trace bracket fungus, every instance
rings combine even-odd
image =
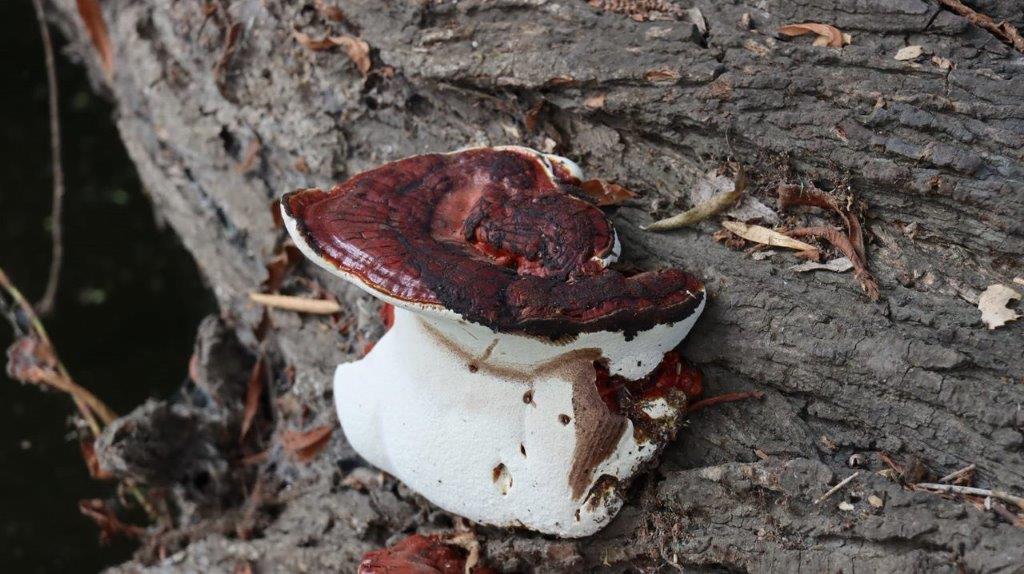
[[[580,192],[581,169],[570,160],[521,147],[507,146],[414,156],[362,173],[329,190],[301,189],[281,199],[285,226],[302,252],[320,266],[395,307],[393,326],[363,359],[337,366],[334,382],[335,402],[346,438],[368,462],[393,475],[443,509],[492,526],[521,527],[565,537],[586,537],[606,525],[621,507],[624,485],[651,461],[679,428],[693,374],[673,351],[691,329],[706,304],[703,284],[694,276],[674,268],[628,274],[611,268],[620,253],[619,241],[608,217]]]

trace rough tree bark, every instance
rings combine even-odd
[[[1024,321],[989,332],[974,305],[984,287],[1024,276],[1024,82],[1022,54],[935,2],[905,0],[697,1],[707,33],[695,13],[669,9],[664,20],[639,21],[611,8],[640,2],[604,2],[606,10],[573,0],[511,0],[454,2],[113,0],[101,2],[114,50],[114,77],[106,79],[72,0],[51,0],[75,54],[93,71],[96,85],[117,103],[117,124],[160,217],[168,221],[191,251],[246,352],[213,323],[201,333],[197,384],[214,397],[242,397],[217,370],[219,347],[240,362],[260,344],[277,368],[264,409],[272,417],[258,498],[230,485],[231,446],[207,438],[237,426],[238,406],[149,404],[129,416],[110,436],[105,460],[124,474],[171,483],[183,512],[163,541],[171,556],[162,561],[143,557],[122,569],[229,571],[245,559],[262,571],[353,570],[360,554],[404,532],[448,526],[452,520],[392,481],[346,487],[342,477],[365,476],[339,431],[313,463],[299,463],[282,453],[279,437],[286,429],[335,423],[327,384],[334,363],[352,358],[380,330],[372,301],[304,264],[283,286],[287,292],[309,292],[312,277],[343,302],[348,330],[322,318],[271,311],[272,330],[261,344],[253,334],[263,312],[246,298],[267,279],[266,265],[281,237],[268,206],[279,194],[297,187],[323,186],[390,159],[477,144],[553,145],[595,176],[616,180],[643,194],[614,214],[629,258],[647,264],[680,264],[705,277],[712,302],[684,350],[706,373],[710,394],[741,390],[764,390],[766,400],[725,405],[695,414],[658,469],[634,485],[630,504],[605,532],[583,541],[560,541],[525,533],[479,528],[486,561],[509,571],[659,570],[675,565],[694,571],[836,571],[1007,572],[1024,570],[1024,530],[964,501],[910,490],[881,475],[883,451],[908,468],[918,461],[934,476],[977,463],[977,485],[1024,491]],[[729,158],[746,163],[754,194],[773,207],[773,188],[781,181],[845,185],[867,206],[868,254],[883,297],[871,303],[848,274],[793,273],[794,258],[782,254],[759,260],[715,241],[716,222],[673,234],[644,234],[638,226],[689,204],[688,191],[697,179]],[[808,21],[832,24],[853,37],[841,50],[777,37],[779,25]],[[312,51],[296,40],[296,31],[315,39],[349,33],[371,47],[372,69],[365,78],[342,48]],[[205,448],[201,464],[184,447],[130,451],[181,429]],[[868,467],[847,490],[817,506],[812,501],[846,475],[851,454],[862,453]],[[1024,28],[1024,2],[978,1],[974,8]],[[941,59],[895,60],[897,50],[915,44]],[[173,480],[151,470],[176,460]],[[523,120],[542,101],[533,132]],[[885,501],[882,509],[866,502],[871,493]]]

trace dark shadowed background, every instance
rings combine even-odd
[[[157,223],[113,124],[111,105],[91,92],[84,70],[62,56],[60,34],[51,31],[57,44],[66,180],[64,272],[55,313],[44,322],[73,377],[122,415],[149,397],[170,395],[185,377],[193,331],[201,316],[214,309],[193,262],[170,231]],[[67,421],[74,407],[67,397],[23,386],[0,373],[0,563],[4,572],[93,572],[128,557],[133,546],[123,540],[102,548],[97,542],[98,529],[77,511],[78,499],[110,496],[114,486],[90,480]],[[37,300],[44,288],[50,251],[49,228],[51,187],[47,100],[44,60],[36,21],[29,0],[7,3],[2,21],[4,86],[0,93],[0,149],[3,155],[0,182],[0,264],[31,301]],[[0,343],[5,349],[12,340],[7,322],[0,324]]]

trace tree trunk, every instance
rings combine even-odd
[[[117,124],[158,213],[177,231],[217,296],[224,318],[252,350],[263,310],[247,298],[268,279],[267,265],[282,240],[269,209],[273,199],[293,188],[330,185],[367,168],[415,153],[511,143],[558,151],[580,163],[588,175],[616,181],[641,194],[614,213],[627,259],[649,265],[680,265],[705,278],[710,305],[683,350],[705,373],[709,395],[745,390],[763,390],[766,399],[717,406],[696,412],[657,470],[638,480],[619,519],[595,537],[571,542],[499,529],[478,528],[485,562],[508,571],[625,571],[674,565],[694,571],[815,571],[1024,572],[1024,530],[969,500],[910,490],[885,472],[884,452],[903,470],[905,483],[977,464],[976,485],[1020,493],[1024,490],[1024,321],[988,331],[976,305],[985,287],[1024,276],[1024,56],[988,31],[930,1],[695,2],[700,14],[664,2],[661,13],[624,13],[649,1],[522,0],[431,2],[237,0],[233,2],[118,0],[101,2],[113,48],[113,77],[107,80],[72,0],[52,0],[57,17],[101,89],[118,103]],[[274,484],[272,502],[181,515],[176,528],[181,550],[153,567],[230,571],[243,559],[263,571],[353,571],[361,554],[405,532],[450,526],[450,519],[393,481],[369,482],[339,431],[313,462],[299,462],[274,439],[286,430],[335,423],[328,389],[333,365],[354,358],[380,329],[371,299],[304,264],[283,285],[292,292],[309,292],[312,277],[345,306],[342,330],[328,318],[275,311],[261,346],[278,367],[294,367],[294,377],[274,377],[264,407],[273,419],[261,481]],[[808,184],[849,193],[866,206],[867,254],[882,297],[873,303],[850,274],[793,272],[797,260],[786,252],[764,257],[716,241],[717,220],[665,235],[640,231],[640,224],[690,206],[693,185],[728,160],[743,162],[752,182],[747,192],[774,210],[778,183]],[[828,23],[853,37],[842,49],[812,45],[813,35],[788,39],[775,32],[782,24]],[[1024,2],[977,1],[975,9],[1024,29]],[[368,42],[372,68],[362,75],[359,54],[314,42],[343,34]],[[813,501],[853,470],[847,464],[858,453],[866,466],[847,488],[817,505]],[[215,526],[231,512],[257,525],[251,533]],[[917,44],[925,53],[913,60],[895,59],[898,50]],[[130,416],[152,421],[153,408]]]

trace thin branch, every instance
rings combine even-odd
[[[304,313],[317,314],[333,314],[338,313],[342,310],[340,305],[336,302],[331,300],[300,297],[275,294],[253,293],[248,294],[251,300],[261,305]]]
[[[984,14],[980,13],[965,5],[959,0],[939,0],[940,4],[945,6],[955,13],[963,17],[972,23],[987,30],[1003,42],[1011,45],[1024,54],[1024,38],[1014,26],[1005,21],[997,23],[990,17]]]
[[[822,496],[814,501],[815,505],[819,504],[833,495],[844,487],[857,477],[861,473],[858,471],[844,479],[830,489]]]
[[[42,0],[32,0],[38,23],[43,46],[47,75],[51,145],[52,193],[51,231],[52,241],[51,261],[45,291],[38,304],[39,313],[46,315],[53,310],[61,272],[63,253],[63,198],[65,191],[61,147],[61,131],[59,118],[58,89],[53,48],[45,16]]]
[[[57,355],[54,347],[42,323],[31,306],[16,286],[12,283],[4,272],[0,268],[0,287],[7,292],[24,314],[35,337],[53,353],[56,370],[50,371],[39,368],[33,372],[34,380],[65,392],[71,396],[79,412],[85,420],[94,436],[99,436],[102,427],[96,419],[97,415],[104,424],[109,424],[117,418],[116,414],[91,392],[73,381],[64,365]]]
[[[966,467],[949,474],[939,479],[939,483],[945,483],[950,482],[961,476],[962,476],[972,471],[976,468],[976,464],[972,463]]]
[[[914,487],[935,491],[969,495],[983,496],[987,496],[1015,504],[1022,509],[1024,509],[1024,498],[1002,491],[996,490],[954,485],[933,483],[916,483]]]

